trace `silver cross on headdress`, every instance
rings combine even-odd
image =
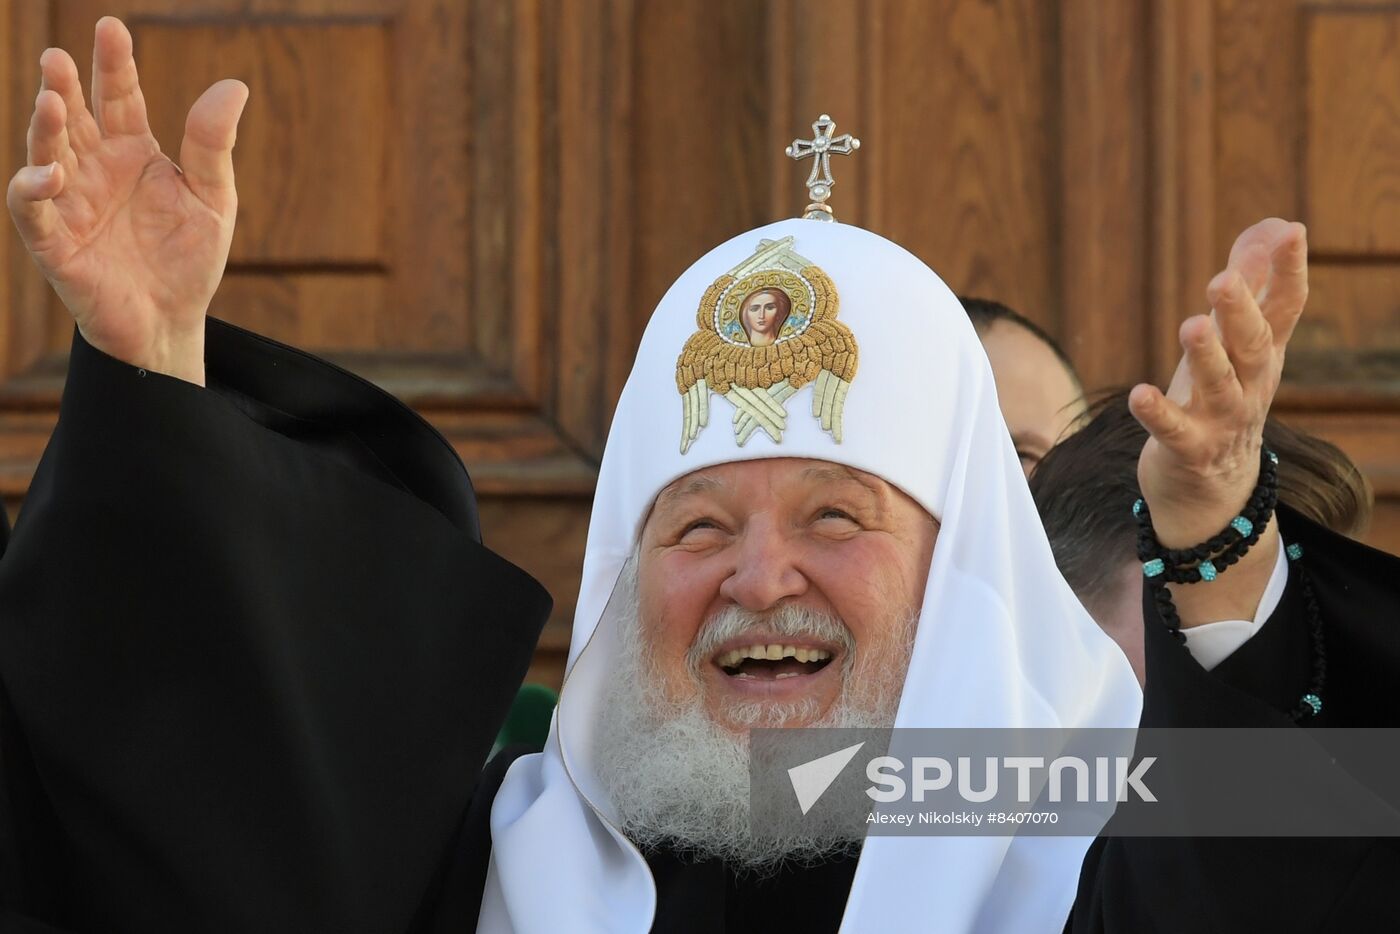
[[[836,124],[827,114],[822,114],[812,126],[814,137],[811,141],[796,139],[786,150],[786,154],[794,159],[813,157],[813,167],[806,182],[811,200],[804,213],[804,219],[834,221],[832,209],[825,202],[829,199],[834,182],[831,172],[830,159],[831,154],[850,154],[861,147],[860,140],[847,133],[835,138],[831,134]]]

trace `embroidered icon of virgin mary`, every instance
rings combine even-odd
[[[709,422],[710,393],[720,394],[734,406],[733,429],[737,444],[742,446],[760,429],[780,443],[787,419],[786,401],[805,386],[812,384],[811,412],[837,443],[841,442],[843,404],[859,363],[857,345],[851,330],[836,320],[839,304],[836,287],[820,268],[794,252],[794,236],[774,241],[762,240],[755,254],[716,280],[704,293],[697,314],[697,332],[688,339],[677,362],[676,379],[683,402],[682,454]]]

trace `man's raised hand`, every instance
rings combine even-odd
[[[92,79],[92,111],[87,110],[74,60],[61,49],[47,49],[40,59],[42,81],[28,135],[28,164],[13,175],[6,200],[23,241],[91,344],[125,362],[203,385],[204,317],[228,259],[237,207],[232,158],[237,124],[248,96],[247,87],[237,80],[222,80],[206,90],[189,112],[178,168],[160,150],[148,124],[129,33],[119,20],[105,16],[96,26]]]
[[[1302,225],[1273,218],[1256,223],[1237,238],[1225,269],[1213,278],[1206,291],[1214,314],[1191,317],[1179,329],[1184,355],[1166,394],[1145,383],[1134,388],[1129,401],[1133,413],[1151,434],[1139,461],[1139,483],[1150,508],[1157,537],[1167,548],[1189,547],[1219,533],[1247,501],[1258,479],[1263,425],[1281,380],[1286,347],[1306,303],[1308,291],[1306,232]],[[1174,588],[1184,625],[1228,618],[1250,618],[1277,555],[1277,523],[1271,523],[1257,546],[1231,570],[1232,586]],[[1187,604],[1210,600],[1192,613]]]

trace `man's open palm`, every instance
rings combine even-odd
[[[22,239],[91,344],[128,363],[203,383],[203,319],[223,272],[232,239],[237,206],[232,159],[237,124],[249,92],[239,80],[220,80],[202,95],[189,112],[178,167],[162,153],[148,123],[128,30],[120,21],[107,16],[97,23],[94,51],[91,113],[85,105],[76,65],[64,50],[48,49],[40,59],[43,81],[28,134],[28,164],[12,178],[6,199]]]

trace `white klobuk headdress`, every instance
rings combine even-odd
[[[568,672],[546,749],[513,763],[492,806],[492,853],[478,930],[493,932],[648,932],[657,897],[647,863],[618,829],[594,759],[594,735],[620,644],[610,598],[657,493],[682,475],[717,463],[779,457],[837,462],[881,477],[915,498],[940,524],[896,727],[1136,727],[1142,698],[1127,660],[1084,611],[1058,572],[998,407],[992,373],[975,331],[952,292],[928,266],[889,240],[848,225],[795,218],[742,234],[706,254],[674,282],[650,320],[615,414],[599,475],[574,625]],[[843,931],[1060,932],[1070,908],[1088,839],[1081,837],[878,837],[865,841],[846,907]],[[782,288],[791,306],[773,341],[760,347],[733,326],[738,301],[757,288]],[[824,211],[829,175],[814,190],[808,216]]]

